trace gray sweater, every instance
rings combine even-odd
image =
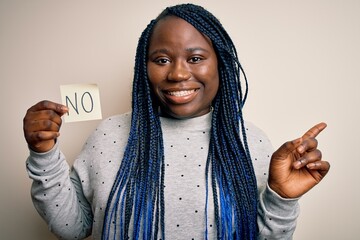
[[[60,143],[58,141],[53,149],[45,153],[38,153],[31,151],[27,161],[28,174],[33,181],[31,192],[34,205],[38,212],[47,223],[51,231],[61,239],[81,239],[91,234],[94,239],[101,239],[102,226],[107,200],[123,155],[129,133],[131,114],[124,114],[111,117],[102,121],[96,130],[89,137],[71,169],[59,148]],[[205,165],[208,152],[211,113],[200,117],[184,120],[161,118],[164,143],[165,159],[165,234],[167,239],[204,239],[205,221]],[[270,189],[267,184],[267,180],[269,161],[273,150],[270,142],[264,133],[247,121],[246,126],[248,142],[258,184],[259,195],[258,216],[259,239],[291,239],[296,226],[296,219],[299,213],[298,199],[283,199]],[[216,227],[214,221],[212,194],[210,190],[208,204],[208,239],[216,239]]]

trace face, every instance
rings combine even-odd
[[[217,61],[217,57],[210,40],[182,18],[170,16],[159,21],[155,26],[150,40],[147,65],[149,79],[158,102],[159,102],[162,114],[176,118],[188,118],[200,116],[209,112],[211,103],[217,92],[219,85],[219,79]]]

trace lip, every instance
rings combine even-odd
[[[167,101],[173,104],[185,104],[192,101],[197,95],[199,91],[199,88],[192,88],[190,89],[170,89],[164,90],[162,91]]]

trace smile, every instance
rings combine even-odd
[[[177,90],[174,89],[170,90],[164,91],[164,96],[167,102],[167,103],[176,104],[176,105],[181,104],[185,104],[190,102],[195,99],[200,89],[198,88],[193,88],[195,89]]]
[[[181,97],[182,97],[190,95],[197,91],[196,89],[191,89],[193,90],[189,90],[173,91],[169,91],[166,93],[172,96]]]

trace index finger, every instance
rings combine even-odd
[[[327,127],[327,124],[323,122],[322,122],[320,123],[319,123],[314,126],[305,133],[302,137],[304,139],[310,138],[314,138]]]
[[[46,110],[52,110],[61,115],[62,115],[67,112],[68,112],[68,107],[61,104],[56,103],[51,101],[45,100],[42,101],[36,104],[29,109],[29,111],[33,111],[33,112],[37,111]]]

